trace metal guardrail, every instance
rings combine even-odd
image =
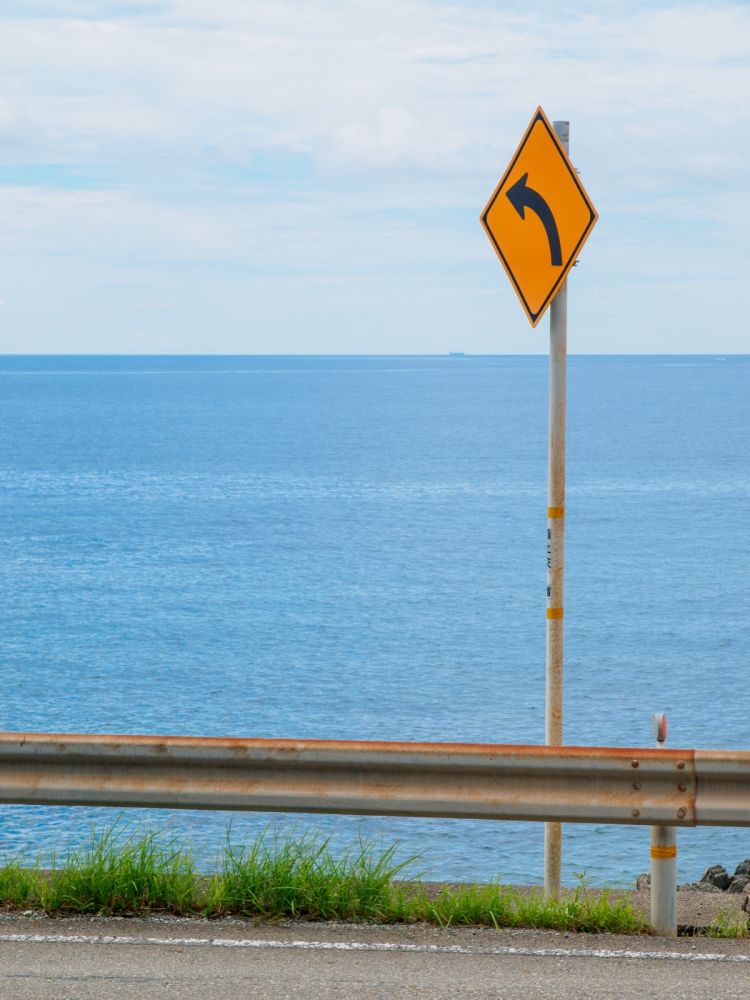
[[[160,736],[0,733],[0,803],[7,803],[363,814],[679,826],[750,826],[750,752],[468,744],[209,738]]]

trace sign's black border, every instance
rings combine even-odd
[[[598,214],[577,175],[565,150],[541,107],[538,107],[510,163],[496,187],[480,217],[480,221],[505,269],[533,327],[536,326],[571,269],[583,244],[587,238],[598,218]],[[558,278],[539,309],[533,312],[521,290],[510,266],[488,225],[487,217],[505,183],[516,164],[537,121],[543,125],[561,156],[565,165],[590,212],[590,218],[578,242],[564,265]]]

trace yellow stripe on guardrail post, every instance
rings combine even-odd
[[[677,894],[676,861],[677,851],[675,826],[651,826],[650,843],[651,899],[651,922],[654,933],[668,937],[677,937]],[[655,713],[652,717],[652,721],[657,748],[663,748],[666,740],[667,730],[667,722],[665,713]]]

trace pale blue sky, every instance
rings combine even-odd
[[[532,331],[477,220],[538,103],[550,117],[571,119],[571,154],[601,217],[569,282],[570,352],[747,352],[750,209],[750,3],[447,3],[434,0],[377,0],[108,2],[101,0],[4,0],[0,28],[1,352],[242,353],[535,353],[547,350],[547,320]]]

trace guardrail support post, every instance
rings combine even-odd
[[[677,937],[677,927],[676,828],[668,826],[652,826],[650,835],[651,879],[651,923],[654,933],[660,936]],[[666,740],[667,726],[666,714],[656,713],[652,718],[657,747],[663,747]]]

